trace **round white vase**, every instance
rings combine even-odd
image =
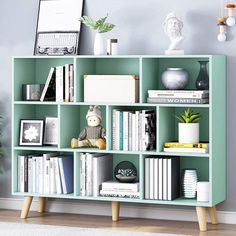
[[[104,55],[104,42],[103,38],[102,33],[96,33],[95,37],[94,46],[94,55]]]
[[[178,135],[178,139],[180,143],[199,143],[199,123],[179,123],[178,126],[178,131],[179,131]]]

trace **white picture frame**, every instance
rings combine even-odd
[[[19,146],[42,146],[43,144],[44,120],[39,119],[35,120],[26,119],[22,119],[20,122],[20,131]]]
[[[58,144],[58,118],[56,117],[46,117],[45,120],[45,124],[44,137],[43,144],[46,145],[50,145],[57,146]]]

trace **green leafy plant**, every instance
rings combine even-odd
[[[88,27],[94,30],[98,30],[99,33],[104,33],[112,30],[115,26],[115,25],[110,23],[106,23],[106,22],[108,15],[105,17],[101,18],[96,21],[92,19],[92,18],[88,16],[84,16],[79,19],[80,22],[84,24]]]
[[[189,108],[185,110],[184,113],[179,116],[174,116],[182,123],[198,123],[200,119],[200,115],[199,113],[195,113],[191,108]]]

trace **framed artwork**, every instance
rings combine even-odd
[[[82,16],[83,6],[83,0],[40,0],[39,2],[38,19],[34,52],[35,55],[74,55],[78,54],[79,38],[80,33],[81,29],[81,23],[78,19]]]
[[[44,139],[43,144],[48,145],[58,145],[58,118],[56,117],[46,117],[45,120],[45,126]]]
[[[20,122],[20,132],[19,145],[26,146],[42,146],[43,142],[43,134],[44,124],[44,120],[39,119],[35,120],[23,120],[23,118]]]

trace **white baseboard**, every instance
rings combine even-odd
[[[157,219],[170,220],[193,221],[197,221],[197,218],[195,208],[191,208],[187,209],[179,208],[179,209],[168,207],[162,207],[154,205],[135,204],[121,203],[121,209],[120,216],[123,217],[142,218]],[[95,215],[100,215],[111,216],[111,204],[108,202],[84,201],[72,200],[58,200],[50,199],[47,204],[47,211],[51,212],[64,213],[82,214]],[[21,210],[23,202],[23,198],[0,198],[0,208],[4,209],[8,209]],[[236,212],[222,211],[217,211],[218,218],[220,223],[231,224],[236,224]],[[31,210],[36,212],[38,200],[36,198],[32,203]],[[209,218],[207,218],[207,219],[209,223]]]

